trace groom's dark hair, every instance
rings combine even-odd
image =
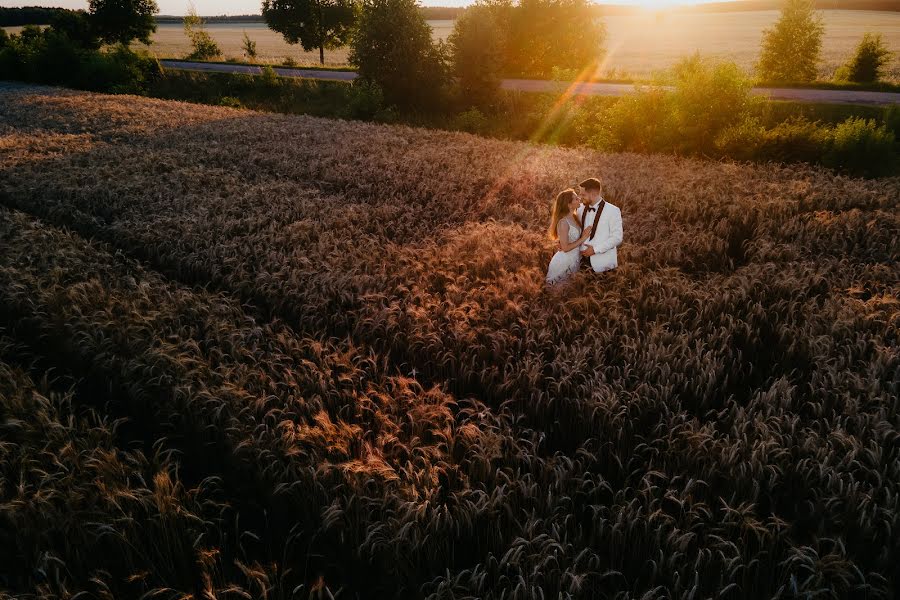
[[[600,180],[596,178],[589,178],[578,184],[583,188],[587,190],[602,190],[602,184]]]

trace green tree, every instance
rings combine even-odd
[[[503,65],[505,42],[505,32],[498,18],[497,11],[484,4],[478,4],[469,8],[455,23],[454,29],[448,39],[451,56],[453,74],[458,79],[461,96],[470,105],[483,106],[491,104],[496,98],[499,91],[501,78],[500,73]]]
[[[248,34],[244,30],[243,37],[242,48],[246,56],[251,60],[257,58],[257,43],[249,38]]]
[[[150,44],[150,35],[157,30],[154,16],[158,11],[158,6],[154,0],[89,0],[89,9],[95,30],[100,38],[107,43],[119,43],[126,45],[135,39],[146,44]]]
[[[54,14],[51,18],[51,28],[62,34],[79,47],[86,49],[94,50],[100,48],[100,41],[89,14],[83,10],[63,10]]]
[[[208,60],[220,56],[221,52],[220,48],[205,29],[205,22],[197,13],[193,5],[191,5],[184,19],[183,24],[186,36],[190,39],[193,50],[186,58],[196,60]]]
[[[865,33],[853,57],[835,73],[835,79],[839,81],[847,81],[859,83],[870,83],[877,82],[881,76],[881,71],[890,60],[893,55],[884,44],[881,34]]]
[[[346,45],[350,37],[354,19],[354,7],[353,0],[263,0],[262,13],[267,25],[273,30],[282,34],[286,42],[290,44],[300,43],[305,51],[319,49],[320,63],[324,65],[324,50],[337,48]]]
[[[432,40],[432,30],[423,17],[415,0],[364,0],[359,11],[355,28],[351,39],[350,62],[357,67],[360,77],[381,87],[387,102],[404,108],[435,109],[442,103],[447,81],[447,67],[442,44],[435,45]]]
[[[599,64],[603,51],[605,39],[605,27],[595,14],[593,4],[587,0],[520,0],[514,10],[510,11],[509,36],[505,60],[508,71],[528,76],[550,76],[554,67],[593,74]]]
[[[785,0],[778,23],[763,32],[762,49],[760,59],[757,65],[757,75],[761,80],[769,82],[807,82],[815,80],[821,49],[824,27],[821,16],[815,11],[812,0]]]

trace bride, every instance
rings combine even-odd
[[[560,250],[555,253],[550,262],[546,278],[546,282],[551,285],[561,282],[579,269],[581,256],[579,250],[582,243],[587,239],[590,234],[589,228],[582,233],[582,227],[576,212],[580,199],[573,189],[569,188],[559,193],[552,204],[549,233],[551,238],[558,240]]]

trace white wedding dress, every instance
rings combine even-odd
[[[552,285],[558,283],[564,280],[572,274],[578,271],[580,264],[580,247],[577,246],[568,252],[557,251],[551,259],[546,277],[546,283]],[[578,240],[581,236],[581,228],[575,224],[571,216],[565,218],[569,226],[568,233],[568,242],[572,243]]]

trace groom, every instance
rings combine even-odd
[[[582,225],[582,232],[590,228],[591,233],[582,246],[581,255],[581,267],[598,273],[616,268],[618,264],[617,259],[617,247],[622,243],[623,235],[621,212],[619,208],[605,201],[602,196],[602,182],[596,178],[589,178],[581,183],[583,204],[578,209],[577,213]]]

